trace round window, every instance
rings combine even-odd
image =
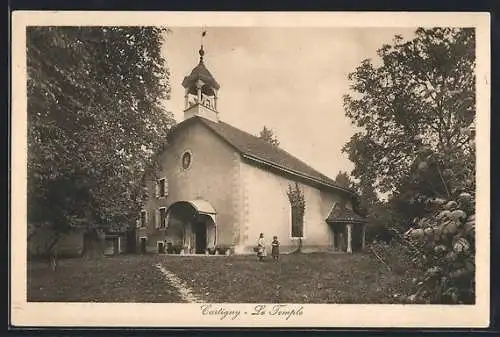
[[[185,152],[182,156],[182,168],[184,169],[188,169],[190,167],[192,158],[191,157],[191,153],[189,152]]]

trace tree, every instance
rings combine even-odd
[[[420,151],[424,147],[435,153],[440,153],[450,157],[469,158],[474,151],[470,144],[470,133],[468,129],[475,117],[475,42],[473,29],[462,29],[442,28],[426,29],[418,28],[415,33],[416,37],[410,41],[404,41],[401,36],[396,36],[392,45],[385,45],[377,51],[382,65],[375,66],[370,60],[363,61],[349,77],[352,93],[344,97],[344,106],[347,116],[362,130],[354,135],[344,148],[355,165],[353,172],[354,177],[372,184],[377,192],[383,193],[398,190],[405,179],[411,175]],[[451,169],[448,160],[443,160],[441,171]]]
[[[144,195],[143,182],[145,169],[151,162],[151,154],[163,146],[168,131],[174,123],[173,115],[165,111],[162,103],[169,95],[169,75],[161,50],[165,29],[152,27],[30,27],[27,32],[28,106],[28,221],[33,227],[61,233],[80,226],[90,228],[96,223],[106,228],[124,229],[134,225]]]
[[[377,67],[366,59],[350,76],[352,93],[344,97],[345,114],[362,130],[354,135],[344,148],[355,165],[353,175],[367,186],[371,184],[378,193],[390,192],[389,200],[377,208],[382,220],[390,222],[403,249],[398,256],[410,255],[410,260],[421,273],[416,279],[416,292],[407,298],[408,302],[437,303],[473,303],[475,291],[474,275],[475,269],[475,147],[473,127],[475,116],[475,38],[473,29],[436,28],[432,29],[418,28],[412,41],[405,41],[396,35],[392,46],[385,45],[377,51],[381,62]],[[397,230],[409,228],[402,237]]]
[[[273,131],[265,126],[264,126],[262,130],[260,131],[259,138],[260,138],[274,146],[278,147],[280,143],[279,142]]]
[[[292,228],[292,237],[297,237],[299,241],[299,246],[295,253],[300,253],[302,249],[302,245],[303,229],[304,222],[305,202],[304,193],[297,182],[293,186],[289,183],[287,193],[291,208]]]
[[[351,179],[350,175],[346,172],[342,171],[339,171],[335,179],[335,181],[339,186],[347,188],[352,188],[354,187],[354,183]]]

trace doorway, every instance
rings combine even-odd
[[[333,235],[332,245],[333,251],[338,252],[346,252],[347,248],[347,229],[345,224],[330,224],[330,230],[332,231]]]
[[[141,237],[140,240],[140,251],[142,254],[146,253],[146,248],[147,238],[145,237]]]
[[[206,222],[204,221],[196,221],[193,225],[193,231],[195,235],[195,253],[198,254],[204,254],[207,248],[207,231]]]
[[[362,249],[362,245],[363,225],[359,224],[355,224],[353,225],[352,238],[352,248],[353,252],[356,251],[361,251]]]
[[[157,250],[159,254],[164,254],[165,252],[165,242],[163,241],[158,241],[157,244]]]

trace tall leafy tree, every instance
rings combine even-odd
[[[397,35],[391,45],[385,45],[378,50],[379,66],[366,59],[350,76],[352,93],[343,98],[346,114],[362,131],[354,135],[344,149],[355,164],[353,175],[367,186],[372,185],[376,192],[390,192],[388,201],[372,207],[372,222],[381,225],[371,234],[380,239],[384,229],[393,226],[400,230],[392,232],[403,249],[398,252],[398,262],[408,255],[410,263],[403,266],[415,268],[421,272],[415,280],[415,293],[405,299],[411,303],[475,303],[475,147],[473,127],[476,112],[475,99],[475,37],[473,29],[444,28],[416,29],[415,38],[407,42]],[[403,235],[398,234],[407,226],[412,227]]]
[[[335,182],[339,185],[346,188],[353,188],[354,184],[350,176],[347,172],[343,171],[339,171],[336,177],[335,178]]]
[[[60,233],[77,226],[90,226],[95,223],[110,228],[125,228],[133,225],[141,203],[144,191],[142,181],[146,167],[151,161],[151,155],[163,145],[168,131],[174,123],[173,115],[164,110],[163,101],[169,97],[169,73],[161,53],[165,29],[153,27],[29,27],[27,32],[28,114],[28,222]]]
[[[295,252],[299,254],[302,250],[302,246],[303,244],[302,240],[304,233],[304,216],[306,205],[305,201],[304,192],[296,181],[294,185],[290,184],[288,185],[287,196],[289,200],[291,209],[292,231],[292,237],[298,238],[298,246]]]
[[[279,146],[280,143],[275,134],[273,130],[264,126],[262,130],[261,130],[259,134],[259,138],[260,138],[274,146]]]
[[[443,28],[424,29],[420,28],[415,31],[415,39],[406,42],[400,35],[395,37],[392,45],[384,45],[378,51],[380,64],[376,65],[367,59],[349,75],[352,92],[344,97],[344,106],[347,116],[362,130],[354,135],[344,148],[355,165],[353,175],[368,185],[374,186],[376,192],[389,192],[396,191],[409,184],[408,179],[416,173],[423,157],[437,154],[438,163],[432,171],[439,183],[434,184],[434,194],[439,195],[453,192],[449,183],[438,177],[444,172],[472,185],[474,179],[470,179],[470,168],[462,168],[456,165],[464,161],[474,165],[474,149],[469,128],[475,117],[475,38],[473,29]]]

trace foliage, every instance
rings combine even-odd
[[[304,221],[305,203],[304,193],[296,181],[294,187],[289,183],[287,194],[291,206],[292,218],[292,237],[299,237],[299,246],[298,251],[300,251],[302,247],[302,242]]]
[[[407,298],[408,303],[474,303],[475,235],[474,229],[475,173],[475,147],[473,127],[475,116],[475,51],[474,30],[445,28],[424,29],[418,28],[412,41],[405,41],[396,35],[392,46],[384,45],[378,52],[381,63],[378,67],[366,60],[350,75],[352,94],[344,97],[345,114],[362,130],[354,135],[344,148],[355,165],[352,175],[367,187],[371,185],[376,193],[390,193],[387,202],[372,203],[370,211],[376,211],[396,244],[387,246],[386,253],[395,250],[399,256],[409,258],[391,262],[395,266],[411,261],[411,267],[421,272],[415,279],[415,293]],[[405,236],[397,235],[402,231],[406,231]]]
[[[260,138],[274,146],[278,147],[280,143],[272,130],[264,126],[262,130],[261,130],[259,134],[259,138]]]
[[[398,252],[399,261],[393,261],[395,266],[405,265],[403,256],[408,256],[411,261],[411,267],[420,270],[419,276],[415,278],[415,293],[405,299],[409,302],[442,303],[452,304],[457,303],[472,304],[475,300],[475,184],[470,184],[469,179],[457,180],[455,170],[468,177],[474,177],[474,168],[465,162],[460,164],[455,162],[456,169],[444,178],[442,182],[443,186],[449,186],[449,188],[442,187],[442,190],[447,190],[446,196],[430,196],[423,193],[416,194],[414,203],[419,205],[421,215],[413,219],[404,235],[394,235],[398,242],[405,248],[405,252]],[[436,164],[436,158],[440,155],[428,155],[426,160],[420,161],[420,171],[419,178],[427,176],[425,171],[433,169],[432,163]],[[469,172],[464,172],[464,168],[468,168]],[[433,168],[441,171],[438,166]],[[394,232],[399,232],[396,228]]]
[[[133,224],[131,219],[136,219],[144,191],[142,184],[144,172],[152,154],[162,146],[167,132],[174,122],[171,114],[166,112],[162,105],[169,93],[169,74],[161,53],[161,47],[165,30],[152,27],[29,27],[27,31],[28,111],[28,223],[48,224],[59,233],[78,226],[88,226],[97,222],[107,228],[124,228]]]
[[[396,225],[397,221],[397,214],[391,211],[389,205],[380,202],[372,186],[364,185],[363,182],[355,182],[347,172],[339,171],[335,179],[335,181],[338,185],[355,190],[357,194],[353,201],[353,207],[356,212],[361,215],[366,216],[367,220],[367,227],[366,236],[367,240],[377,240],[390,241],[392,234],[388,231],[388,227]]]
[[[404,217],[399,212],[395,211],[391,203],[378,202],[370,207],[369,211],[367,213],[367,218],[366,239],[369,241],[377,240],[376,241],[390,242],[394,237],[394,233],[393,229],[403,230],[407,227],[401,225],[404,221]]]
[[[347,172],[341,171],[340,170],[335,178],[335,181],[339,186],[347,188],[352,188],[354,187],[354,183],[351,179],[350,175]]]
[[[464,161],[459,169],[451,170],[447,180],[443,179],[443,185],[448,185],[448,180],[453,182],[448,189],[447,197],[430,197],[420,194],[419,201],[424,204],[426,211],[424,215],[413,220],[412,226],[405,234],[405,238],[409,243],[418,248],[423,257],[418,260],[425,273],[418,280],[415,298],[427,298],[432,303],[474,303],[475,299],[475,186],[470,184],[468,180],[457,180],[455,172],[463,173],[468,177],[473,177],[474,168]],[[432,165],[419,165],[427,170]],[[469,169],[470,173],[464,173],[464,167]],[[420,162],[425,164],[430,160]]]
[[[377,51],[382,65],[376,66],[369,60],[363,61],[350,76],[352,93],[344,97],[344,106],[347,116],[362,130],[354,135],[344,148],[355,165],[352,175],[367,184],[373,185],[376,191],[383,193],[398,190],[403,182],[411,173],[412,167],[417,157],[417,148],[424,146],[437,153],[465,153],[470,151],[468,128],[474,120],[475,112],[475,79],[474,75],[475,59],[475,42],[473,29],[438,28],[429,29],[418,28],[415,33],[416,37],[410,41],[404,41],[401,36],[396,36],[392,45],[385,45]]]

